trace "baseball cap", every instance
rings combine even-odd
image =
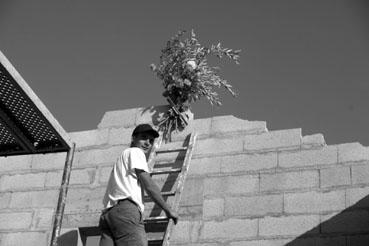
[[[151,133],[155,138],[159,137],[159,133],[155,130],[153,129],[151,125],[147,124],[141,124],[137,126],[136,127],[133,132],[132,135],[133,136],[134,136],[140,133],[147,132]]]

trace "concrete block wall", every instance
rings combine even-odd
[[[181,219],[175,230],[171,241],[173,245],[233,246],[250,245],[366,245],[369,238],[368,216],[369,198],[369,149],[357,143],[327,146],[321,134],[302,136],[301,129],[268,131],[264,121],[248,121],[229,116],[193,120],[185,131],[173,135],[172,141],[163,147],[181,146],[188,133],[195,129],[199,134],[180,206]],[[165,107],[150,107],[107,112],[96,129],[69,133],[77,145],[63,221],[61,240],[74,236],[73,245],[82,245],[79,228],[96,227],[102,206],[101,202],[112,166],[120,152],[130,144],[130,136],[135,125],[145,122],[156,124]],[[60,184],[65,154],[38,156],[10,157],[1,159],[0,194],[0,245],[19,245],[20,240],[27,238],[29,245],[47,245],[50,235],[53,215],[57,201],[58,188]],[[174,153],[158,155],[158,162],[181,158]]]

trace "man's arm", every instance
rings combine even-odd
[[[158,187],[152,179],[149,173],[139,169],[135,169],[136,173],[137,176],[144,188],[147,193],[155,203],[161,207],[164,211],[166,213],[167,217],[173,219],[174,223],[176,224],[178,220],[178,214],[170,209],[170,208],[162,196]]]

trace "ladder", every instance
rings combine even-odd
[[[197,135],[196,133],[191,133],[184,142],[188,142],[185,147],[165,149],[159,149],[162,141],[162,136],[156,139],[153,147],[148,159],[148,164],[151,171],[151,175],[154,180],[161,176],[165,178],[165,185],[163,186],[161,194],[174,211],[178,212],[182,192],[184,187],[184,183],[187,175]],[[148,237],[148,246],[168,246],[174,224],[173,220],[169,220],[166,216],[162,216],[163,212],[158,206],[154,205],[149,216],[145,221],[145,227]],[[175,153],[173,152],[184,155],[184,160],[174,160],[157,163],[154,161],[157,154],[168,153]],[[153,202],[148,197],[144,197],[144,203]]]

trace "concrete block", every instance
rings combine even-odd
[[[304,234],[315,234],[319,232],[318,225],[319,227],[319,215],[301,215],[297,216],[272,217],[266,217],[259,219],[259,236],[291,236]]]
[[[225,156],[221,158],[221,173],[232,173],[241,172],[256,171],[266,169],[277,168],[277,153],[271,153],[269,154],[241,154],[229,156]]]
[[[14,156],[4,157],[0,157],[0,167],[1,165],[0,173],[4,173],[12,171],[23,170],[29,170],[31,166],[32,155],[23,155],[21,156]]]
[[[324,188],[336,186],[350,185],[351,182],[350,177],[350,168],[348,167],[333,167],[331,168],[325,169],[321,169],[320,174],[320,184],[322,188]]]
[[[78,152],[75,153],[75,159],[73,165],[75,168],[82,167],[87,167],[105,163],[115,163],[120,154],[121,154],[126,147],[127,146],[115,146],[110,148],[102,149],[86,150]]]
[[[300,148],[301,144],[301,129],[291,129],[289,130],[285,130],[273,131],[265,133],[258,135],[248,135],[244,137],[244,150],[248,151],[265,150],[275,149],[294,148]]]
[[[298,167],[324,165],[337,164],[337,146],[327,146],[317,150],[305,150],[291,153],[283,152],[279,154],[279,166],[283,168]]]
[[[129,146],[131,142],[132,138],[132,133],[134,129],[135,128],[126,128],[123,127],[119,128],[111,128],[109,129],[108,138],[108,143],[111,145],[125,145]]]
[[[198,140],[196,146],[194,150],[194,158],[195,156],[204,155],[208,155],[226,153],[238,152],[243,151],[243,141],[241,138],[227,139],[211,138],[207,138],[209,139]]]
[[[225,213],[226,217],[233,216],[248,216],[252,217],[257,216],[263,216],[273,214],[281,214],[283,211],[283,197],[282,193],[277,195],[252,196],[248,197],[228,197],[225,201]]]
[[[262,240],[262,239],[260,240],[241,241],[235,242],[230,242],[229,246],[285,246],[289,244],[286,244],[291,240],[285,239],[278,239]],[[300,243],[299,246],[301,246]]]
[[[353,233],[369,232],[369,215],[368,211],[362,210],[357,211],[344,211],[340,213],[336,213],[327,215],[322,215],[321,231],[323,233],[346,233],[344,234]]]
[[[302,148],[306,149],[311,148],[322,147],[326,145],[324,137],[322,134],[312,134],[314,135],[310,135],[304,136],[302,138]]]
[[[368,180],[369,170],[369,164],[365,164],[367,165],[353,166],[351,167],[352,171],[352,183],[355,184],[369,184],[369,178]]]
[[[365,209],[369,208],[369,187],[366,187],[362,188],[351,188],[346,190],[346,208],[355,209]]]
[[[25,229],[26,229],[30,227],[32,220],[32,212],[10,212],[8,213],[0,213],[0,230]]]
[[[314,188],[319,186],[319,175],[317,170],[313,170],[309,171],[304,171],[288,172],[268,174],[260,174],[260,191],[280,191],[310,188]]]
[[[138,110],[137,108],[133,108],[131,109],[124,110],[110,111],[106,112],[103,117],[101,121],[98,125],[98,129],[106,128],[119,127],[126,127],[126,128],[135,126],[136,121],[136,117]]]
[[[220,217],[224,216],[224,199],[220,198],[218,199],[208,199],[204,200],[203,207],[203,216],[206,220],[206,218],[216,217]]]
[[[60,153],[44,154],[40,154],[34,155],[32,159],[31,168],[34,170],[57,170],[55,169],[63,170],[65,165],[66,157],[66,152],[62,152]]]
[[[30,173],[26,174],[4,175],[0,177],[0,189],[1,191],[12,190],[12,191],[19,190],[29,190],[33,188],[37,188],[44,187],[46,175],[46,173]]]
[[[367,246],[369,241],[369,235],[362,235],[358,234],[360,235],[351,235],[347,237],[347,246]]]
[[[227,239],[231,240],[247,238],[253,237],[257,236],[257,231],[258,223],[257,219],[239,219],[232,218],[222,221],[205,221],[201,231],[200,238],[203,239]]]
[[[91,168],[88,168],[84,169],[72,169],[70,179],[70,185],[79,184],[92,184],[94,181],[96,173],[96,169]]]
[[[32,228],[39,229],[43,229],[50,230],[51,227],[52,229],[53,223],[54,209],[50,208],[51,209],[37,209],[34,214],[32,222]]]
[[[55,207],[57,203],[59,194],[59,190],[54,190],[35,191],[23,192],[13,192],[11,195],[11,199],[9,207],[12,208],[55,208]]]
[[[212,120],[211,129],[211,133],[212,135],[223,134],[229,132],[233,132],[237,131],[251,133],[256,133],[267,132],[266,123],[265,121],[250,121],[237,118],[235,116],[231,115],[226,115],[228,116],[221,116],[213,117]]]
[[[172,236],[171,237],[170,241],[173,242],[186,242],[186,243],[198,241],[200,228],[201,228],[202,221],[186,221],[180,220],[178,224],[174,227]]]
[[[79,213],[65,213],[63,217],[63,228],[68,228],[89,227],[97,227],[99,222],[100,214],[101,216],[101,211],[92,212],[82,211]]]
[[[198,139],[203,138],[210,135],[211,123],[211,118],[206,118],[204,119],[197,119],[189,122],[189,124],[186,128],[181,131],[172,133],[172,141],[181,141],[185,140],[189,133],[196,132],[198,135]]]
[[[184,189],[181,197],[181,201],[180,204],[184,206],[201,205],[203,204],[204,194],[204,180],[201,178],[187,178],[184,183]]]
[[[142,124],[150,124],[155,126],[159,124],[164,118],[167,111],[169,110],[170,106],[168,105],[160,105],[158,106],[151,106],[144,108],[138,108],[137,111],[136,120],[135,124],[137,125]],[[193,115],[190,111],[187,113],[189,117],[189,121],[193,119]]]
[[[101,184],[107,184],[108,181],[111,173],[112,171],[113,165],[110,166],[106,167],[104,167],[100,168],[99,171],[99,177],[98,177],[100,185]]]
[[[338,145],[338,161],[341,162],[357,162],[365,160],[369,160],[369,148],[367,147],[362,146],[361,144],[356,142],[357,143],[350,143],[342,144]]]
[[[222,157],[207,157],[205,158],[200,158],[192,159],[191,162],[189,169],[189,173],[188,174],[192,176],[213,174],[216,173],[220,173],[221,168],[221,164],[223,159]]]
[[[46,174],[45,187],[60,187],[62,182],[63,171],[55,171],[53,172],[47,172]]]
[[[101,145],[108,144],[108,136],[109,130],[107,129],[96,129],[92,130],[74,132],[70,132],[69,134],[73,142],[76,143],[76,148],[78,149],[80,148],[84,148],[92,146],[97,146]]]
[[[102,201],[105,193],[106,187],[96,188],[97,189],[81,188],[74,188],[70,187],[68,191],[67,199],[65,209],[65,213],[80,213],[85,212],[83,213],[97,212],[102,210],[103,206]]]
[[[347,246],[346,241],[346,236],[332,236],[328,237],[317,237],[315,241],[315,245],[330,246]]]
[[[180,206],[179,209],[178,213],[182,221],[183,220],[201,220],[202,218],[202,205],[194,205],[192,206]]]
[[[12,193],[9,192],[5,193],[0,193],[0,209],[8,208],[9,204],[10,204],[11,194]]]
[[[1,245],[4,246],[14,246],[25,245],[25,241],[27,246],[44,246],[48,245],[49,242],[47,241],[48,235],[46,232],[17,232],[15,233],[10,233],[4,234],[3,240],[1,241]]]
[[[254,175],[243,175],[239,176],[235,176],[215,177],[208,178],[204,180],[204,196],[214,196],[218,197],[223,196],[230,194],[240,194],[257,193],[259,189],[259,181],[258,176]]]
[[[300,193],[292,193],[284,195],[284,211],[289,214],[297,213],[312,214],[317,213],[339,211],[345,209],[345,191],[341,190],[336,191],[326,192],[323,193],[314,191],[310,192]]]

